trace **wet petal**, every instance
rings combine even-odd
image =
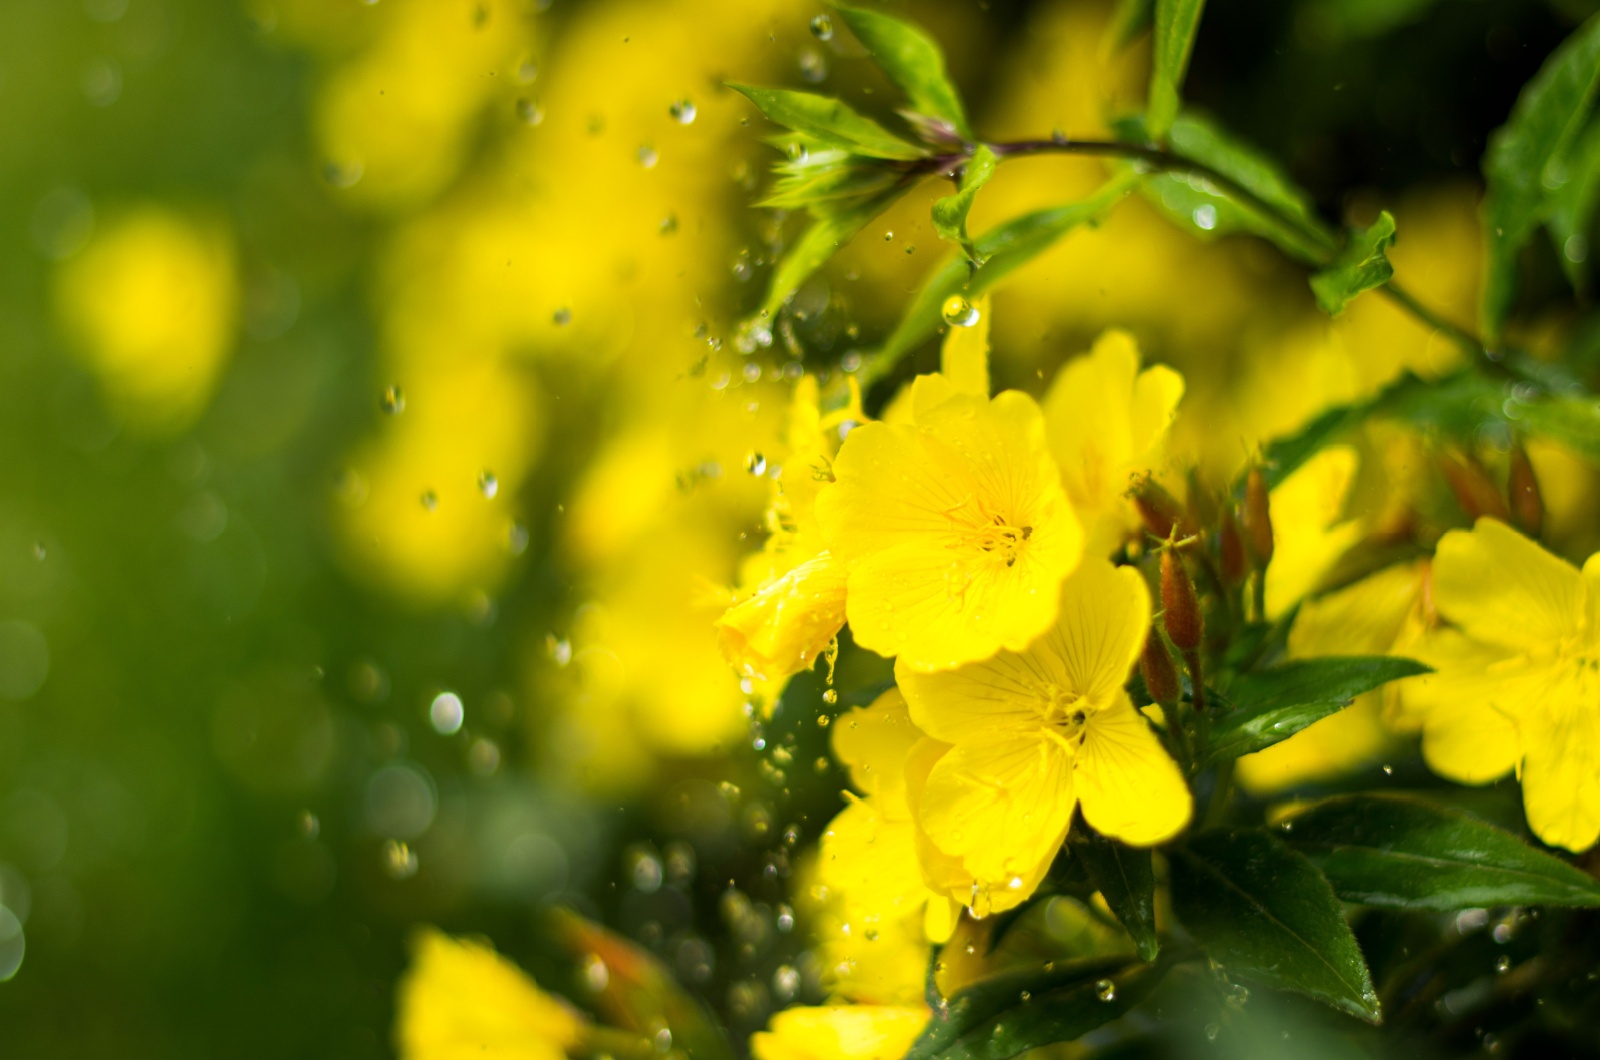
[[[1086,821],[1100,833],[1134,845],[1152,845],[1176,835],[1189,821],[1192,811],[1192,797],[1179,769],[1148,724],[1124,695],[1116,705],[1091,716],[1086,727],[1084,741],[1076,756],[1074,777]]]

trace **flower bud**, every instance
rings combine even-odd
[[[1245,544],[1238,522],[1231,509],[1225,509],[1221,514],[1218,535],[1219,561],[1219,572],[1225,587],[1232,588],[1243,583],[1248,573],[1248,563]]]
[[[1541,491],[1535,471],[1524,447],[1518,443],[1511,451],[1508,480],[1508,493],[1509,507],[1516,525],[1528,535],[1537,538],[1542,531],[1544,508]]]
[[[1260,466],[1251,467],[1247,477],[1245,501],[1242,513],[1242,523],[1251,557],[1258,569],[1265,569],[1274,555],[1274,537],[1270,511],[1269,490]]]
[[[1181,506],[1169,493],[1149,476],[1145,474],[1137,480],[1130,491],[1130,496],[1148,532],[1158,539],[1167,540],[1175,536],[1187,536],[1190,531]]]
[[[1483,517],[1490,517],[1509,523],[1510,512],[1499,491],[1484,468],[1471,457],[1455,452],[1446,452],[1438,457],[1438,466],[1458,504],[1468,519],[1475,521]]]
[[[1148,633],[1140,661],[1140,667],[1144,682],[1152,700],[1164,706],[1175,704],[1181,696],[1181,687],[1177,670],[1169,652],[1158,633],[1153,629]]]
[[[1194,584],[1175,550],[1168,548],[1161,552],[1161,592],[1166,630],[1174,646],[1184,653],[1196,651],[1200,646],[1203,635],[1203,620]]]

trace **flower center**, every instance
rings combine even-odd
[[[1088,718],[1095,710],[1095,705],[1084,696],[1053,684],[1047,684],[1039,689],[1041,718],[1046,735],[1070,751],[1075,751],[1081,743]]]
[[[974,527],[971,533],[971,541],[981,551],[997,555],[1004,560],[1007,567],[1013,566],[1023,543],[1030,539],[1033,531],[1031,526],[1011,526],[1001,516],[994,516],[990,522]]]

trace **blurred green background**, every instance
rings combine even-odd
[[[755,301],[765,220],[747,208],[760,147],[718,81],[749,66],[788,84],[861,78],[849,56],[816,51],[807,4],[629,4],[595,0],[317,0],[7,0],[0,4],[0,974],[0,1054],[9,1057],[384,1056],[407,928],[422,920],[489,935],[547,982],[567,975],[544,952],[535,911],[561,899],[645,942],[746,1033],[776,1004],[774,969],[799,961],[787,860],[841,804],[822,729],[782,715],[754,746],[736,713],[695,747],[654,744],[643,758],[603,726],[586,746],[619,777],[576,776],[560,716],[602,709],[562,686],[584,602],[611,583],[566,524],[585,469],[642,418],[640,394],[697,370],[715,380],[730,320]],[[1212,0],[1197,49],[1188,95],[1288,164],[1328,214],[1434,183],[1475,179],[1484,141],[1545,55],[1594,4],[1580,0]],[[436,254],[412,220],[445,226],[493,197],[553,199],[565,217],[520,218],[527,252],[547,270],[483,289],[483,313],[522,321],[495,333],[517,356],[471,354],[475,277],[427,322],[399,316],[443,286],[416,261]],[[454,25],[467,44],[421,32],[422,45],[470,53],[472,34],[504,34],[463,61],[464,80],[423,68],[406,125],[379,106],[347,116],[327,100],[345,70],[382,50],[409,7]],[[952,61],[979,114],[997,90],[1001,57],[1037,44],[1041,19],[1099,5],[926,0],[901,8],[964,41]],[[352,516],[411,442],[362,464],[364,446],[428,415],[429,379],[493,376],[415,444],[430,459],[466,447],[448,484],[396,485],[405,515]],[[629,192],[559,144],[567,118],[632,177],[654,170],[699,191],[627,230],[604,198]],[[680,83],[647,84],[614,49],[634,19],[643,49],[674,27],[706,52]],[[749,441],[670,449],[668,496],[701,498],[683,476],[733,479]],[[699,103],[697,167],[672,173],[675,100]],[[732,557],[760,502],[711,482]],[[672,237],[702,264],[605,256]],[[481,502],[483,511],[438,537],[405,524]],[[629,84],[654,123],[641,135],[605,93]],[[861,295],[841,311],[881,329],[897,301]],[[407,352],[408,335],[430,327],[459,347],[433,360]],[[1541,256],[1530,304],[1561,291],[1554,251]],[[655,333],[648,291],[685,311]],[[481,419],[511,425],[476,451],[466,440]],[[790,351],[808,366],[838,355],[829,340]],[[744,28],[756,51],[705,28],[723,18]],[[588,288],[550,290],[597,260]],[[549,91],[597,101],[560,112],[542,91]],[[524,386],[539,397],[479,414]],[[637,314],[626,337],[605,329],[624,313]],[[362,550],[390,528],[400,543]]]

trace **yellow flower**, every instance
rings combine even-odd
[[[1362,537],[1363,525],[1360,519],[1340,519],[1359,464],[1359,454],[1350,446],[1327,446],[1272,488],[1269,498],[1274,538],[1273,557],[1266,574],[1266,603],[1269,616],[1278,617],[1313,590],[1334,563]]]
[[[905,1054],[929,1020],[926,1007],[836,1005],[830,1006],[790,1008],[774,1016],[767,1031],[753,1034],[750,1045],[752,1055],[758,1060],[896,1060]]]
[[[963,863],[980,892],[1028,894],[1061,845],[1079,802],[1088,823],[1102,833],[1136,845],[1156,844],[1176,834],[1190,819],[1191,798],[1181,774],[1122,687],[1150,629],[1149,591],[1138,571],[1091,558],[1061,586],[1057,624],[1022,652],[1009,651],[948,673],[924,674],[899,664],[895,672],[916,725],[931,736],[954,746],[932,768],[919,801],[918,820],[935,846]]]
[[[1042,414],[1033,398],[1010,390],[990,400],[957,391],[941,376],[923,376],[913,386],[911,424],[871,423],[853,430],[845,440],[834,464],[835,483],[821,492],[815,507],[830,549],[848,568],[846,608],[855,642],[881,654],[899,656],[899,668],[921,671],[945,669],[988,657],[1003,648],[1019,651],[1049,626],[1055,615],[1059,584],[1081,557],[1082,536],[1046,447]]]
[[[484,943],[452,938],[430,927],[421,929],[412,940],[412,965],[397,988],[396,1049],[404,1060],[563,1060],[584,1033],[584,1022],[565,1003],[540,990],[529,976]]]
[[[1452,531],[1439,540],[1433,567],[1434,600],[1440,615],[1455,625],[1426,639],[1417,655],[1438,672],[1417,679],[1405,693],[1407,708],[1422,717],[1424,757],[1435,772],[1464,783],[1484,783],[1517,768],[1521,776],[1526,814],[1532,830],[1547,843],[1576,851],[1587,849],[1600,837],[1600,553],[1590,557],[1582,572],[1496,520],[1480,519],[1471,531]]]
[[[220,225],[196,221],[161,207],[141,207],[109,225],[79,256],[63,265],[56,280],[55,299],[58,316],[84,361],[92,368],[120,417],[138,429],[158,433],[186,428],[206,407],[233,345],[239,298],[232,238]]]
[[[1060,470],[1065,490],[1085,528],[1087,554],[1108,556],[1140,521],[1126,495],[1132,475],[1156,470],[1164,457],[1164,439],[1184,390],[1183,376],[1160,364],[1140,371],[1140,354],[1131,334],[1113,329],[1100,337],[1089,354],[1063,365],[1043,402],[1051,451]]]

